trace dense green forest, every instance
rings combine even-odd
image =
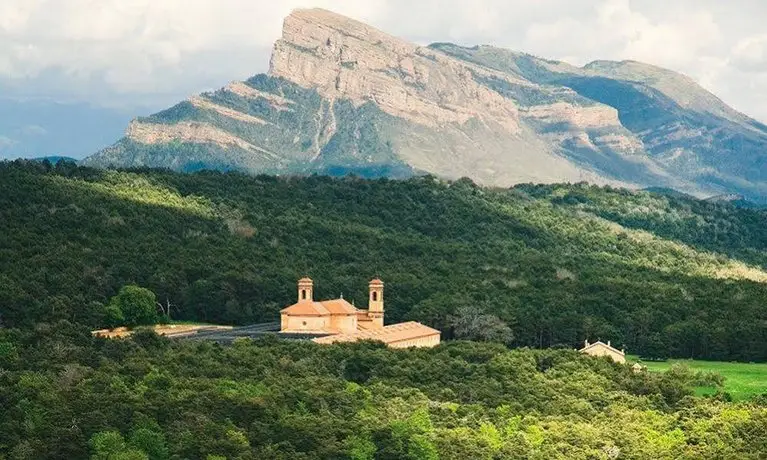
[[[764,395],[736,403],[722,389],[720,376],[676,366],[664,373],[634,372],[630,367],[579,354],[571,349],[585,339],[608,339],[646,357],[674,356],[767,361],[765,212],[677,196],[594,187],[583,184],[484,189],[465,179],[449,183],[429,176],[402,180],[318,177],[251,177],[236,173],[201,172],[187,175],[155,170],[103,171],[59,163],[17,161],[0,165],[0,460],[87,458],[98,460],[233,459],[527,459],[764,458],[767,454],[767,403]],[[415,319],[443,329],[443,337],[503,341],[499,343],[448,341],[433,349],[393,350],[375,342],[325,346],[270,337],[223,346],[210,342],[173,342],[140,328],[130,339],[110,340],[91,336],[93,327],[151,323],[169,308],[172,319],[241,324],[276,320],[279,309],[295,300],[295,281],[306,274],[315,279],[317,297],[343,296],[364,306],[368,279],[379,275],[386,283],[386,321]],[[714,397],[692,397],[697,386],[719,387]],[[155,299],[163,304],[163,312],[151,310]]]
[[[629,367],[566,350],[511,350],[499,344],[455,341],[430,349],[393,350],[375,342],[327,346],[298,341],[241,339],[229,347],[207,342],[171,342],[148,331],[139,331],[131,339],[113,340],[91,337],[86,328],[61,321],[29,329],[0,331],[0,459],[94,459],[98,460],[231,459],[352,459],[356,460],[507,459],[759,459],[767,456],[767,406],[763,397],[744,403],[728,403],[723,396],[708,399],[692,398],[690,386],[711,376],[693,374],[680,367],[665,373],[633,373]]]
[[[236,173],[205,172],[182,174],[153,170],[121,172],[81,168],[69,163],[17,162],[0,163],[0,320],[4,326],[23,329],[60,320],[97,327],[106,325],[108,300],[128,283],[151,289],[162,303],[170,302],[172,319],[237,324],[276,320],[279,309],[294,301],[296,279],[307,274],[315,280],[317,297],[344,297],[364,306],[368,279],[378,275],[387,283],[386,321],[418,320],[443,330],[445,338],[455,337],[452,317],[468,309],[494,315],[509,326],[508,345],[533,347],[576,346],[584,340],[603,338],[645,357],[688,357],[752,361],[767,361],[767,233],[767,212],[683,197],[581,185],[523,185],[508,189],[484,189],[465,179],[449,183],[429,176],[402,180],[313,177],[251,177]]]

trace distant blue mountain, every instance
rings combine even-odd
[[[38,161],[42,162],[46,160],[53,164],[56,164],[60,162],[76,162],[80,161],[72,157],[58,156],[48,156],[44,157],[40,157],[31,159],[34,161]]]

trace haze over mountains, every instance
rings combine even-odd
[[[63,156],[82,158],[111,143],[121,133],[126,123],[136,114],[123,109],[112,109],[93,106],[81,103],[61,103],[50,100],[15,99],[0,97],[0,160],[20,157]]]
[[[522,182],[588,182],[636,187],[667,187],[703,196],[734,192],[760,202],[767,202],[767,126],[739,113],[683,75],[642,63],[597,61],[581,68],[489,46],[466,48],[442,42],[425,47],[402,41],[357,21],[323,10],[297,10],[285,19],[282,37],[274,46],[269,73],[233,83],[218,91],[195,96],[153,116],[132,120],[123,139],[85,160],[85,164],[100,166],[152,166],[187,171],[212,168],[274,174],[355,172],[360,175],[401,177],[424,172],[450,178],[467,176],[482,184],[504,186]]]

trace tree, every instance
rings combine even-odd
[[[105,431],[94,434],[89,443],[92,451],[91,460],[149,460],[149,457],[143,452],[139,450],[129,448],[126,443],[122,435],[116,431]]]
[[[108,310],[116,314],[118,310],[124,315],[125,324],[130,327],[142,325],[152,325],[156,324],[159,318],[156,309],[156,295],[150,290],[133,285],[127,285],[122,288],[117,295],[112,298],[109,303]]]
[[[510,343],[513,339],[513,335],[510,327],[496,316],[484,313],[481,309],[472,306],[459,308],[451,318],[450,323],[454,330],[456,338],[460,339],[480,341],[491,341],[505,343]]]
[[[659,334],[655,333],[650,337],[645,346],[642,355],[641,353],[642,358],[649,359],[653,360],[662,359],[668,356],[668,348]]]
[[[439,458],[438,452],[432,442],[424,435],[416,434],[411,437],[408,447],[408,459],[417,460],[438,460]]]
[[[112,456],[125,450],[127,446],[123,437],[118,431],[104,431],[94,434],[91,438],[89,443],[93,453],[92,460],[107,460]]]
[[[109,329],[113,329],[121,325],[125,324],[125,317],[119,305],[115,303],[109,303],[104,309],[104,323]]]
[[[129,442],[132,447],[146,453],[150,460],[164,460],[169,458],[168,450],[163,433],[153,431],[147,428],[139,428],[131,433]]]
[[[163,316],[163,321],[170,321],[171,319],[171,308],[175,308],[175,305],[172,304],[169,299],[166,299],[165,305],[164,303],[158,302],[156,304],[161,311]]]
[[[371,460],[375,458],[376,446],[368,437],[354,435],[346,440],[347,451],[349,456],[352,460]]]

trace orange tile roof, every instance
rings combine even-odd
[[[352,305],[344,299],[335,299],[333,300],[322,301],[318,302],[333,315],[354,315],[358,313],[358,310]]]
[[[326,308],[319,302],[314,302],[306,300],[294,304],[282,310],[281,309],[281,314],[286,314],[290,316],[324,316],[330,314]]]
[[[380,279],[376,278],[372,280],[371,280],[369,284],[369,285],[382,286],[385,284]]]
[[[335,300],[317,301],[312,301],[306,300],[298,302],[281,310],[281,314],[286,314],[290,316],[315,316],[338,315],[353,315],[358,314],[358,310],[352,305],[344,299],[333,299]]]
[[[339,334],[313,339],[314,342],[322,344],[328,344],[340,342],[351,342],[367,339],[381,341],[388,344],[440,334],[438,330],[431,328],[420,323],[411,321],[411,322],[400,323],[386,326],[382,328],[361,330],[355,333],[345,334]]]

